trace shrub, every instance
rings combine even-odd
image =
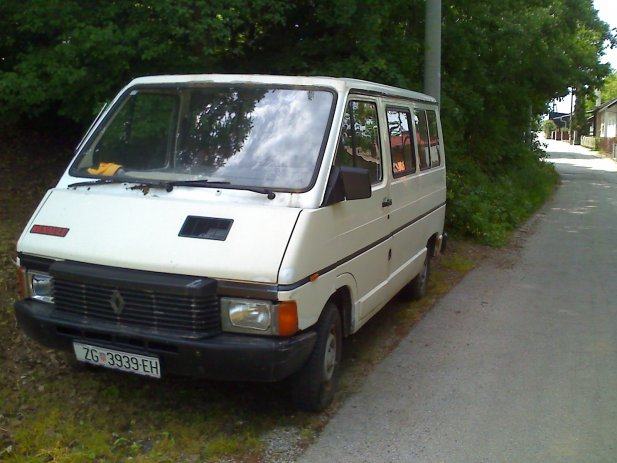
[[[542,126],[546,138],[550,138],[551,133],[556,130],[557,130],[557,125],[551,120],[549,119],[545,121],[544,122]]]
[[[557,181],[557,174],[552,164],[545,162],[538,146],[522,149],[515,166],[504,166],[488,174],[485,167],[468,157],[460,157],[457,152],[450,150],[448,161],[448,188],[447,227],[452,233],[473,238],[485,244],[493,246],[503,245],[512,230],[526,220],[550,195]]]

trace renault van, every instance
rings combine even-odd
[[[77,361],[156,378],[175,374],[234,381],[277,381],[289,378],[297,407],[308,410],[322,410],[332,399],[337,382],[343,338],[355,333],[398,292],[419,299],[426,291],[431,258],[443,248],[446,195],[445,156],[438,104],[428,95],[359,80],[335,78],[240,75],[149,76],[132,80],[96,119],[76,149],[75,157],[55,188],[47,192],[17,242],[21,298],[15,305],[16,317],[24,332],[47,347],[68,350]]]

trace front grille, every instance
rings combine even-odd
[[[60,312],[79,316],[86,321],[100,320],[121,324],[148,328],[157,331],[179,331],[194,336],[215,334],[220,332],[220,314],[218,300],[216,294],[204,295],[187,295],[167,294],[139,289],[127,289],[115,286],[85,283],[55,278],[53,292],[56,309]]]

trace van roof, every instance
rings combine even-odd
[[[133,80],[130,85],[144,84],[195,83],[203,82],[222,83],[249,83],[309,86],[321,86],[330,87],[340,92],[358,90],[367,92],[416,100],[432,103],[437,103],[434,98],[425,94],[405,89],[357,79],[347,78],[296,76],[232,74],[191,74],[187,75],[166,75],[139,77]]]

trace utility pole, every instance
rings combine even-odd
[[[573,125],[572,123],[573,113],[573,101],[575,89],[572,85],[571,90],[571,103],[570,108],[569,129],[569,141],[572,146],[573,144],[573,133],[572,129]]]
[[[426,0],[425,31],[425,47],[424,92],[429,95],[434,97],[440,103],[441,83],[441,25],[442,21],[441,12],[441,0]]]

